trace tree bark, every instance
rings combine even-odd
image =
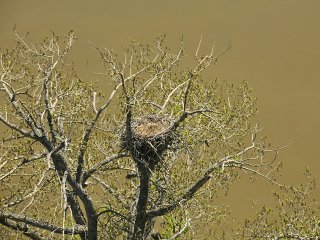
[[[151,174],[149,169],[146,165],[146,164],[142,162],[138,162],[137,164],[139,172],[140,185],[139,192],[139,196],[138,201],[136,207],[136,214],[133,233],[132,234],[128,239],[131,240],[140,240],[145,239],[146,225],[149,219],[149,218],[146,211],[147,209],[148,197],[149,193],[150,177]]]
[[[64,159],[63,156],[58,153],[51,155],[55,168],[58,173],[60,177],[63,176],[64,172],[68,171],[67,177],[67,181],[68,183],[71,187],[73,191],[80,199],[84,206],[86,212],[87,222],[87,235],[85,239],[88,240],[96,240],[97,238],[97,217],[92,201],[86,193],[76,181],[71,177],[70,172]],[[44,145],[47,147],[48,151],[52,151],[52,149],[51,145],[44,141]],[[75,217],[79,220],[80,220],[82,212],[79,212],[79,215]],[[70,198],[73,195],[69,195]],[[71,209],[75,211],[75,208]]]

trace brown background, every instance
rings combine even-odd
[[[99,58],[88,44],[90,40],[98,44],[118,49],[125,45],[132,38],[141,42],[150,42],[159,34],[167,33],[169,45],[173,48],[179,44],[179,36],[184,35],[187,51],[191,58],[201,35],[203,36],[204,48],[208,49],[214,38],[219,51],[231,42],[232,48],[217,65],[209,69],[206,75],[209,80],[217,77],[238,83],[245,78],[258,98],[259,110],[258,118],[263,121],[264,132],[275,145],[282,145],[294,142],[290,147],[282,152],[279,157],[284,163],[282,182],[287,183],[297,183],[303,180],[304,167],[309,165],[314,175],[318,175],[320,164],[319,154],[320,118],[320,1],[316,0],[197,0],[163,0],[159,1],[149,0],[93,0],[89,1],[81,0],[0,0],[0,48],[10,46],[10,36],[13,25],[16,24],[19,32],[23,33],[30,32],[32,39],[39,40],[52,30],[62,35],[72,28],[80,38],[74,48],[72,58],[75,62],[80,76],[84,79],[93,80],[99,78],[92,72],[98,69]],[[271,200],[271,185],[261,180],[251,185],[245,177],[241,182],[233,185],[228,196],[219,200],[230,205],[233,213],[247,216],[250,212],[250,198],[261,204]],[[316,195],[320,199],[320,192],[318,188]]]

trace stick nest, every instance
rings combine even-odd
[[[164,116],[147,116],[137,119],[133,120],[131,124],[132,134],[132,140],[131,144],[127,138],[126,130],[121,137],[123,147],[130,151],[133,157],[148,164],[148,167],[153,170],[158,164],[161,160],[164,153],[170,146],[175,138],[173,132],[170,128],[172,121],[168,117]]]

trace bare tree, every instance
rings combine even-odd
[[[182,62],[184,55],[183,40],[180,48],[174,53],[164,44],[164,37],[159,37],[150,46],[132,42],[121,56],[110,49],[92,45],[100,55],[105,71],[101,73],[112,88],[111,94],[107,98],[97,90],[98,86],[80,80],[73,69],[73,65],[67,62],[67,57],[76,38],[73,32],[69,32],[63,39],[53,33],[40,44],[34,45],[25,37],[15,34],[15,47],[11,50],[2,51],[0,57],[0,121],[5,130],[2,135],[0,150],[0,176],[1,188],[0,223],[4,226],[0,230],[6,238],[22,236],[34,239],[174,239],[193,232],[197,223],[218,221],[222,214],[220,209],[210,209],[210,201],[219,189],[225,188],[238,178],[238,173],[242,172],[251,177],[259,176],[281,187],[274,178],[279,166],[275,161],[279,148],[271,149],[264,138],[257,137],[260,130],[258,124],[253,124],[252,118],[256,112],[256,104],[250,90],[244,82],[238,87],[217,81],[203,81],[201,75],[204,70],[215,63],[230,47],[216,54],[214,46],[209,54],[201,55],[201,40],[195,52],[195,67],[184,69]]]

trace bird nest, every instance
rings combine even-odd
[[[164,153],[168,148],[171,144],[174,139],[174,135],[171,129],[172,121],[168,117],[162,116],[146,116],[141,118],[133,120],[131,124],[132,134],[131,143],[127,138],[126,130],[121,136],[122,142],[123,147],[130,151],[134,158],[147,163],[149,168],[153,170],[158,164],[161,160]]]

